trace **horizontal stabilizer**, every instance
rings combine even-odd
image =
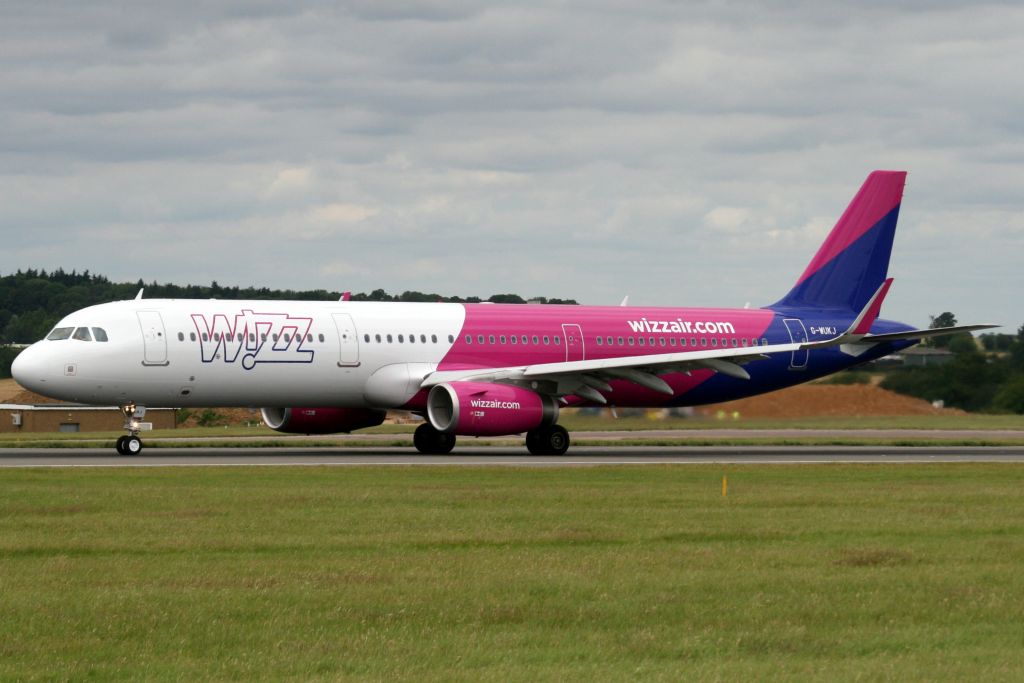
[[[889,341],[920,339],[966,332],[972,332],[980,330],[996,328],[1001,326],[990,324],[978,324],[973,325],[913,330],[902,332],[865,336],[860,341],[866,343],[875,343]]]

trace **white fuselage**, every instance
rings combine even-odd
[[[74,339],[44,340],[27,349],[17,360],[17,378],[30,389],[63,400],[97,404],[134,403],[153,406],[218,406],[311,405],[399,407],[415,394],[423,376],[431,372],[450,349],[465,317],[462,305],[345,302],[189,300],[132,300],[94,306],[76,312],[59,322],[56,329],[100,328],[108,341]],[[372,334],[371,343],[364,342],[365,334]]]

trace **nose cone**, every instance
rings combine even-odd
[[[21,352],[12,363],[11,370],[12,375],[19,385],[34,392],[43,394],[46,386],[46,364],[38,344],[34,344]]]

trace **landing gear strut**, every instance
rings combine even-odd
[[[556,424],[529,431],[526,436],[526,447],[532,455],[563,455],[568,449],[570,442],[569,434],[565,428]]]
[[[120,409],[125,418],[124,429],[128,431],[128,435],[119,437],[116,443],[116,449],[119,454],[124,455],[138,455],[142,450],[143,445],[139,435],[139,422],[145,414],[145,407],[139,406],[138,407],[134,404],[121,405]]]
[[[451,452],[455,444],[456,440],[455,435],[441,432],[428,423],[423,423],[414,431],[414,446],[420,453],[424,454],[443,455]]]

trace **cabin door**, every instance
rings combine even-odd
[[[332,313],[337,330],[339,343],[339,359],[337,365],[341,367],[355,367],[360,365],[359,356],[359,342],[356,328],[350,315],[346,313]]]
[[[137,315],[144,342],[144,353],[143,366],[165,366],[169,364],[167,357],[167,343],[164,325],[159,312],[155,311],[137,311]]]
[[[562,324],[565,342],[566,356],[566,362],[575,361],[581,361],[585,359],[585,352],[583,336],[580,325],[576,324]]]
[[[783,321],[787,329],[792,342],[795,343],[804,343],[808,341],[806,329],[803,323],[800,319],[790,318]],[[790,370],[806,370],[809,356],[809,351],[807,348],[793,351],[791,357]]]

